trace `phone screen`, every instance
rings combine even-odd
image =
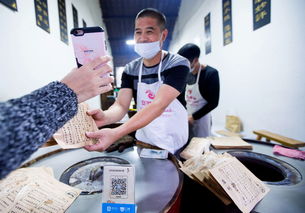
[[[84,28],[75,28],[71,30],[71,34],[77,65],[79,67],[86,64],[96,58],[102,56],[106,55],[106,50],[105,39],[104,30],[100,27],[88,27]]]

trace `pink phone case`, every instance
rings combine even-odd
[[[96,58],[99,57],[106,55],[106,53],[105,38],[103,29],[99,27],[89,27],[87,28],[76,28],[71,30],[72,41],[75,55],[78,67],[79,67],[86,64]],[[77,34],[77,32],[81,32],[78,30],[82,30],[83,34]]]

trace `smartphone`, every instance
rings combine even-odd
[[[72,42],[74,49],[75,56],[77,65],[79,67],[88,63],[94,59],[102,56],[107,55],[105,38],[104,31],[101,27],[86,27],[84,28],[76,28],[72,29],[70,33],[72,38]]]

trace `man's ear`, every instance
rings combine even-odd
[[[198,58],[194,58],[192,62],[189,64],[193,67],[196,63],[197,64],[199,60]]]
[[[162,33],[162,41],[164,42],[168,34],[168,30],[166,29],[164,29]]]

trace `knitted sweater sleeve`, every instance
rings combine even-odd
[[[77,113],[77,96],[71,89],[64,84],[59,82],[51,82],[51,83],[25,96],[0,103],[0,179],[4,178],[8,173],[20,166],[22,162],[28,158],[62,126]]]

